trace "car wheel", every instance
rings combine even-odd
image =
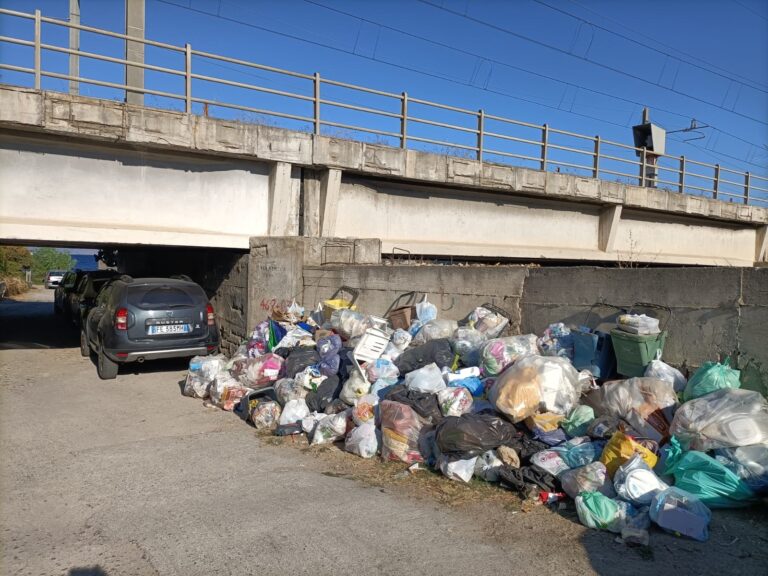
[[[80,348],[81,356],[86,357],[90,357],[90,347],[87,336],[84,330],[80,330]]]
[[[100,347],[98,352],[97,369],[98,376],[103,380],[115,379],[118,373],[118,364],[107,357],[102,347]]]

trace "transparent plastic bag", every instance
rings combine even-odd
[[[375,394],[367,394],[359,398],[358,398],[352,410],[352,418],[356,425],[359,426],[369,422],[373,422],[375,418],[376,407],[379,402],[379,397]]]
[[[487,335],[473,328],[460,327],[455,331],[451,340],[451,345],[454,353],[458,355],[463,365],[468,366],[477,366],[480,362],[480,355],[483,347],[487,341]]]
[[[459,416],[470,411],[472,407],[473,401],[472,395],[466,388],[460,387],[449,387],[438,392],[437,397],[441,410],[444,416]]]
[[[365,315],[347,308],[334,310],[331,316],[331,325],[333,329],[345,339],[349,339],[361,336],[368,327],[365,321]]]
[[[670,487],[655,494],[649,510],[651,520],[664,530],[676,534],[683,535],[702,542],[709,539],[708,527],[711,519],[711,510],[693,495],[677,487]]]
[[[499,411],[511,417],[514,422],[518,422],[536,413],[540,407],[545,411],[560,414],[567,414],[578,402],[580,391],[578,373],[566,358],[530,355],[520,359],[498,378],[488,394],[489,399]]]
[[[572,498],[576,498],[581,492],[591,492],[598,491],[610,498],[616,497],[616,493],[604,465],[599,462],[593,462],[584,466],[564,471],[559,478],[564,492]]]
[[[225,371],[218,373],[209,389],[210,397],[212,403],[222,409],[228,411],[232,411],[234,407],[250,389],[241,385],[238,381],[233,378]]]
[[[277,381],[274,386],[275,395],[279,403],[283,406],[290,400],[307,398],[308,390],[299,382],[290,378],[284,378]]]
[[[571,437],[585,436],[590,425],[595,418],[594,411],[591,406],[583,405],[578,405],[572,409],[560,424],[564,431]]]
[[[645,371],[644,377],[654,378],[666,381],[672,384],[675,393],[681,393],[685,388],[687,383],[686,379],[680,371],[662,361],[661,358],[662,351],[658,349],[654,360],[650,362]]]
[[[648,513],[648,508],[636,508],[627,502],[612,499],[599,492],[584,492],[576,496],[575,500],[578,517],[581,523],[589,528],[605,530],[616,533],[620,533],[627,527],[638,529],[647,529],[650,524]]]
[[[497,338],[509,324],[509,319],[502,315],[481,306],[476,308],[470,314],[468,320],[471,327],[483,334],[487,338]]]
[[[754,491],[758,494],[768,493],[768,444],[764,443],[749,446],[732,448],[723,448],[715,451],[715,458],[736,474]]]
[[[378,444],[377,431],[372,421],[360,425],[353,429],[347,436],[345,440],[345,450],[349,452],[365,458],[371,458],[375,456],[378,450]]]
[[[347,416],[345,412],[335,414],[327,415],[318,421],[312,436],[312,445],[332,443],[344,437],[347,426]]]
[[[281,413],[280,405],[276,402],[272,401],[258,402],[253,408],[250,413],[250,418],[254,426],[258,430],[274,430],[278,425]]]
[[[419,437],[423,424],[416,412],[408,406],[394,401],[384,400],[380,405],[380,410],[382,441],[382,459],[387,460],[402,461],[409,464],[423,461],[419,448]]]
[[[543,336],[537,340],[538,346],[542,356],[561,356],[572,360],[574,355],[574,341],[570,329],[561,322],[550,324],[544,332]]]
[[[442,371],[434,362],[421,368],[405,374],[405,384],[411,390],[427,393],[435,393],[446,388],[442,375]]]
[[[369,382],[375,382],[382,378],[389,380],[397,380],[400,374],[398,369],[390,359],[380,358],[366,365],[366,372]]]
[[[669,428],[678,400],[671,383],[660,379],[640,377],[621,381],[609,382],[603,386],[602,405],[605,414],[622,419],[642,436],[649,438],[658,442],[668,437],[670,432]]]
[[[640,454],[643,459],[652,470],[656,466],[658,459],[657,455],[621,431],[616,431],[605,446],[601,455],[600,460],[606,467],[610,476],[613,477],[617,469],[636,454]]]
[[[757,392],[747,390],[724,388],[685,403],[677,410],[669,430],[680,442],[684,449],[706,451],[714,449],[753,445],[768,442],[768,401]]]
[[[209,387],[219,373],[226,370],[227,360],[222,354],[208,356],[195,356],[190,360],[188,373],[183,391],[183,395],[200,398],[206,398],[209,394]]]
[[[659,478],[643,459],[641,455],[636,454],[618,468],[614,476],[614,486],[616,493],[620,498],[638,506],[645,506],[650,505],[653,498],[657,493],[670,487]]]
[[[736,389],[740,388],[740,371],[730,368],[730,360],[726,359],[724,363],[711,362],[707,362],[702,365],[691,378],[685,388],[683,395],[684,401],[688,401],[708,394],[717,390],[727,388]]]
[[[442,319],[433,319],[423,324],[421,328],[412,340],[415,345],[420,345],[432,340],[444,338],[451,338],[457,328],[457,322],[452,320]]]
[[[532,334],[492,339],[487,342],[483,348],[481,354],[481,367],[486,375],[494,376],[499,374],[511,364],[526,355],[538,354],[537,339],[536,335]]]
[[[278,379],[283,366],[284,360],[281,356],[274,354],[266,354],[266,355],[248,359],[243,373],[240,378],[241,382],[248,387],[255,388],[266,386]]]
[[[450,460],[444,455],[440,455],[437,460],[437,466],[444,475],[450,479],[467,483],[470,481],[474,473],[475,467],[478,457],[474,457],[469,459],[457,460]]]
[[[437,310],[436,306],[428,301],[426,293],[422,302],[415,305],[416,313],[418,320],[423,324],[428,322],[437,318]]]

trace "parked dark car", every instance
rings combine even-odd
[[[85,272],[79,269],[74,269],[68,271],[64,274],[60,283],[55,287],[54,296],[54,313],[63,314],[66,318],[69,314],[69,296],[76,287],[78,282],[82,277]]]
[[[100,379],[115,379],[120,364],[165,358],[186,357],[216,353],[219,345],[219,333],[215,323],[214,311],[205,293],[199,285],[187,279],[165,278],[134,278],[123,275],[108,282],[101,291],[81,330],[81,354],[87,357],[92,350],[98,357],[97,368]]]
[[[95,304],[96,300],[101,289],[112,279],[120,275],[118,272],[111,270],[102,270],[96,271],[86,272],[82,274],[74,289],[69,291],[65,296],[65,314],[73,323],[77,328],[81,327],[82,323]]]

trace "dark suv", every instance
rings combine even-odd
[[[216,352],[219,344],[219,335],[215,322],[214,311],[201,287],[188,279],[166,278],[133,278],[123,275],[109,281],[102,289],[81,330],[81,353],[87,357],[92,349],[98,357],[97,368],[100,379],[113,379],[117,376],[119,364],[156,359],[205,355]]]
[[[64,297],[65,301],[65,306],[64,311],[67,318],[71,319],[75,327],[79,329],[90,311],[94,306],[101,289],[113,278],[120,274],[113,270],[101,270],[97,271],[84,272],[79,278],[75,287],[68,292]]]

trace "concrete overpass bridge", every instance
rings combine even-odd
[[[32,48],[33,61],[15,60],[10,49],[2,52],[0,68],[20,85],[0,84],[0,242],[32,244],[199,247],[249,250],[249,237],[366,238],[380,240],[381,252],[470,259],[750,266],[768,259],[768,179],[680,157],[659,155],[653,182],[641,177],[650,163],[648,150],[476,111],[289,71],[150,40],[132,33],[121,34],[33,14],[0,9],[0,15],[32,23],[34,40],[1,35],[0,43]],[[220,61],[291,78],[310,90],[290,92],[203,74],[208,61]],[[126,59],[79,50],[76,37],[82,31],[125,40]],[[80,76],[78,58],[104,60],[125,69],[125,82]],[[166,60],[146,63],[142,46],[185,56],[182,68],[169,68]],[[146,70],[184,80],[182,92],[143,83]],[[80,83],[115,91],[128,103],[76,95]],[[47,43],[43,29],[64,27],[71,32],[68,46]],[[69,74],[45,63],[42,53],[69,54]],[[144,106],[144,95],[178,102],[168,110]],[[70,94],[45,89],[47,81],[69,81]],[[357,124],[333,114],[336,109],[366,116]],[[387,107],[358,103],[363,96],[389,101]],[[333,90],[353,92],[358,100],[343,101]],[[300,109],[279,103],[286,99],[305,107]],[[242,113],[241,119],[227,118],[226,111]],[[275,126],[275,119],[291,124],[292,128]],[[270,109],[256,106],[265,97]]]
[[[0,87],[0,241],[20,243],[151,245],[248,249],[250,236],[364,237],[380,239],[383,253],[406,251],[413,254],[465,258],[608,261],[612,262],[743,266],[766,260],[767,208],[572,175],[492,164],[480,161],[335,138],[262,125],[218,119],[103,100],[4,85]]]

